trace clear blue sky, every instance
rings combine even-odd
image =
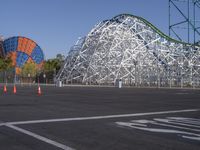
[[[0,35],[2,35],[6,38],[19,35],[24,36],[30,38],[38,43],[38,44],[44,51],[46,58],[53,58],[56,54],[60,53],[66,55],[70,48],[76,41],[78,37],[82,37],[86,35],[92,28],[95,24],[103,20],[111,18],[122,13],[129,13],[135,15],[144,17],[146,19],[156,26],[162,31],[168,35],[168,0],[0,0]]]

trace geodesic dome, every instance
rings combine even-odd
[[[57,75],[56,80],[68,83],[99,84],[113,84],[120,79],[122,80],[123,84],[130,85],[142,85],[146,86],[150,85],[167,86],[190,86],[188,85],[199,86],[200,74],[200,46],[178,41],[167,36],[149,22],[140,17],[127,14],[121,14],[109,20],[102,21],[93,28],[86,37],[81,39],[71,48],[63,66]]]
[[[12,63],[15,68],[17,74],[19,74],[21,69],[26,63],[30,63],[30,62],[34,63],[39,67],[43,64],[44,58],[44,54],[41,48],[32,40],[25,37],[16,36],[18,37],[13,37],[9,38],[4,41],[3,42],[3,49],[5,57],[8,56],[10,56],[12,60]]]
[[[0,57],[3,57],[3,37],[0,36]]]

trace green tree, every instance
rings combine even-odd
[[[58,72],[60,69],[62,64],[63,64],[65,57],[65,56],[61,54],[57,54],[56,57],[56,58],[46,60],[44,63],[44,67],[43,71],[46,73],[51,72],[56,72],[54,71]]]
[[[35,77],[37,73],[38,69],[37,71],[37,67],[35,63],[26,63],[22,68],[21,74],[22,76],[27,77],[30,75],[30,77]]]
[[[46,77],[47,78],[49,82],[53,82],[53,80],[55,76],[58,72],[60,70],[62,63],[63,65],[64,60],[64,56],[60,54],[58,54],[57,53],[56,58],[52,59],[48,59],[48,60],[44,62],[44,66],[43,73],[45,73]]]
[[[65,56],[61,54],[57,54],[56,57],[56,59],[59,59],[59,61],[62,61],[60,62],[64,61],[65,57]]]
[[[0,71],[6,71],[12,68],[13,66],[12,65],[12,61],[10,57],[5,57],[7,58],[0,58]]]
[[[5,57],[7,58],[0,57],[0,69],[1,75],[4,79],[4,83],[5,81],[7,84],[7,71],[11,69],[12,67],[13,69],[12,62],[12,61],[10,57]],[[2,75],[3,72],[4,75]]]
[[[4,61],[4,59],[0,57],[0,71],[3,71]]]

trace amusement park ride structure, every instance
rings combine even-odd
[[[117,81],[122,81],[123,85],[138,86],[177,87],[200,87],[200,46],[198,42],[200,39],[200,30],[197,12],[200,10],[200,0],[169,0],[169,36],[163,33],[144,18],[128,14],[121,14],[109,20],[105,20],[97,24],[84,38],[80,38],[74,46],[70,50],[63,66],[60,70],[56,77],[56,81],[67,83],[92,84],[105,85],[115,85]],[[186,35],[181,34],[175,29],[187,29],[187,40],[181,37]],[[176,14],[182,19],[184,20],[177,20]],[[176,36],[172,39],[172,32]],[[176,10],[178,13],[174,14]]]
[[[149,22],[141,17],[135,16],[128,14],[121,14],[109,20],[102,21],[93,28],[86,37],[79,39],[77,43],[71,48],[63,66],[57,75],[56,80],[68,83],[94,84],[113,85],[119,80],[122,80],[123,85],[142,86],[188,86],[196,87],[200,85],[200,46],[173,39],[163,33]]]
[[[193,44],[200,42],[200,15],[199,17],[200,11],[200,0],[169,0],[169,35],[170,37],[173,36],[181,41],[186,41],[189,43],[195,43]],[[180,34],[182,33],[187,33],[185,34]]]

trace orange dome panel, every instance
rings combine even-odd
[[[22,47],[23,43],[22,45],[23,41],[23,39],[24,38],[20,37],[18,39],[18,45],[17,50],[20,51],[21,51]]]
[[[27,63],[34,63],[34,62],[30,56],[29,59],[28,58]]]
[[[3,42],[3,49],[6,57],[10,57],[12,60],[12,64],[15,68],[16,66],[16,72],[21,73],[20,68],[22,68],[25,63],[35,63],[39,69],[42,65],[43,66],[41,62],[45,61],[44,60],[44,55],[42,49],[32,40],[28,38],[24,37],[16,36],[18,37],[13,37],[9,38],[4,41]]]
[[[31,55],[32,52],[36,45],[36,43],[26,38],[20,37],[18,39],[18,46],[17,50],[25,53],[29,55]]]
[[[16,61],[17,55],[16,51],[14,52],[10,52],[7,56],[11,58],[12,62],[12,66],[16,66]]]
[[[22,69],[18,67],[17,68],[16,66],[15,71],[17,75],[21,74]]]
[[[34,41],[29,40],[27,44],[26,52],[28,55],[32,55],[31,54],[33,50],[36,46],[36,43],[32,42]]]
[[[44,65],[44,61],[41,62],[41,63],[37,65],[38,70],[39,69],[42,69]]]

